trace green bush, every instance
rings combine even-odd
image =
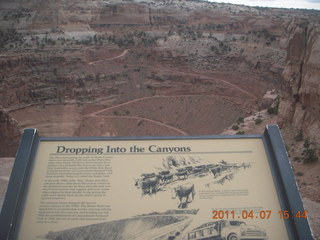
[[[255,120],[255,124],[257,125],[261,124],[263,120],[259,118],[258,118],[256,119]]]
[[[274,101],[276,102],[272,105],[274,105],[273,107],[269,107],[267,110],[269,114],[273,114],[277,115],[278,113],[280,102],[279,98],[278,98]]]
[[[274,107],[274,114],[278,114],[279,107],[280,103],[280,101],[278,98],[277,101]]]
[[[318,157],[316,155],[316,150],[312,148],[307,148],[303,150],[303,156],[304,154],[303,163],[305,164],[314,162],[318,160]]]
[[[306,139],[303,146],[304,146],[304,151],[303,149],[302,155],[304,156],[303,161],[304,164],[309,163],[311,163],[317,161],[318,159],[316,152],[316,149],[312,148],[311,149],[311,145],[308,139]]]
[[[268,113],[270,114],[274,114],[274,108],[273,107],[269,107],[267,110]]]
[[[239,130],[239,126],[235,125],[233,125],[232,128],[234,130]]]
[[[14,44],[12,43],[18,44],[22,44],[24,41],[23,35],[20,33],[15,29],[8,29],[6,30],[0,30],[0,49],[2,49],[8,44]],[[13,48],[13,45],[9,46],[12,48]]]
[[[302,141],[303,139],[303,133],[301,129],[298,134],[295,135],[294,139],[298,142]]]
[[[243,131],[239,131],[235,134],[238,135],[244,135],[246,133]]]
[[[237,124],[244,123],[244,118],[243,117],[239,117],[237,121]]]

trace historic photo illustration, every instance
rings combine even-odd
[[[288,239],[285,225],[278,213],[281,209],[263,143],[260,138],[252,139],[218,139],[101,141],[70,141],[42,142],[37,155],[17,239],[48,239],[52,240],[75,239],[87,240],[100,239],[128,240],[135,239],[161,239],[166,240],[217,239],[236,240],[245,238],[256,239]]]

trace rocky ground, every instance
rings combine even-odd
[[[14,161],[14,158],[0,158],[1,163],[0,166],[0,202],[1,202],[0,206],[2,207],[2,206],[7,188],[7,186],[11,173]]]

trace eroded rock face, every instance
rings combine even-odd
[[[18,124],[16,120],[10,117],[9,116],[4,109],[0,107],[0,147],[1,145],[0,152],[0,157],[10,157],[15,156],[17,148],[21,135],[21,134],[18,128]]]
[[[320,80],[320,28],[319,24],[313,23],[296,23],[296,27],[292,27],[292,36],[289,41],[288,49],[287,62],[283,74],[284,79],[283,88],[284,92],[280,106],[280,124],[284,126],[291,123],[297,130],[302,130],[305,136],[315,143],[320,144],[320,138],[318,137],[320,133]]]

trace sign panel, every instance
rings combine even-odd
[[[24,187],[20,194],[20,204],[16,204],[16,218],[13,214],[14,227],[7,232],[8,239],[28,240],[39,239],[162,239],[265,239],[299,239],[300,230],[295,226],[296,222],[305,223],[307,215],[302,206],[293,208],[289,198],[283,190],[284,184],[273,159],[279,151],[270,151],[270,142],[263,136],[238,137],[227,137],[162,138],[134,139],[111,138],[91,139],[37,139],[31,162],[26,168],[29,173],[23,181]],[[310,232],[307,224],[303,234]]]

